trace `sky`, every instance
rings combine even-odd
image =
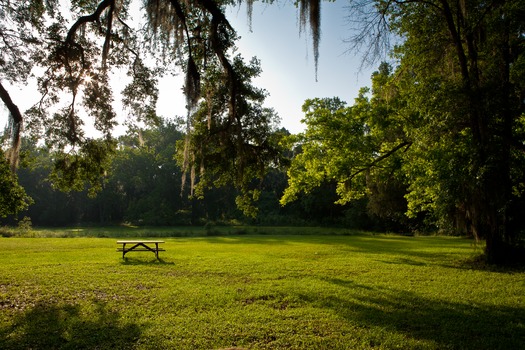
[[[306,99],[318,97],[338,97],[351,105],[358,94],[359,89],[364,86],[369,86],[371,73],[377,68],[360,69],[361,61],[360,56],[347,53],[349,46],[343,41],[350,36],[350,30],[345,21],[347,14],[345,0],[333,2],[322,2],[320,51],[317,82],[316,80],[312,41],[307,32],[299,34],[298,11],[290,1],[279,4],[254,3],[251,32],[248,22],[245,4],[231,9],[227,12],[227,18],[242,38],[237,44],[240,52],[246,61],[255,56],[261,61],[262,75],[253,81],[255,86],[266,89],[270,95],[266,100],[265,106],[274,108],[281,118],[281,125],[292,133],[303,132],[306,126],[300,122],[303,117],[301,107]],[[180,83],[174,83],[174,78],[161,81],[158,111],[161,116],[185,115],[184,108],[173,110],[173,105],[184,106],[184,98],[180,92]]]
[[[338,97],[352,105],[361,87],[370,85],[370,76],[375,67],[361,70],[360,56],[347,53],[349,45],[344,43],[344,39],[350,37],[350,29],[345,20],[348,13],[345,0],[332,2],[322,1],[320,50],[317,81],[311,39],[308,32],[299,33],[298,10],[293,6],[292,1],[282,1],[270,5],[258,2],[254,3],[251,30],[248,22],[245,4],[229,9],[226,16],[241,37],[236,45],[247,63],[254,55],[261,61],[262,74],[252,82],[255,86],[266,89],[269,93],[264,106],[274,108],[281,119],[281,126],[293,133],[303,132],[306,126],[300,122],[303,117],[301,107],[306,99],[318,97]],[[160,116],[167,118],[186,115],[185,100],[181,90],[183,78],[179,75],[175,77],[165,77],[159,83],[159,96],[157,112]],[[34,83],[30,88],[17,90],[13,95],[14,102],[18,104],[21,110],[25,110],[38,101],[39,97],[36,93],[36,87]],[[7,113],[0,113],[0,124],[5,125]],[[35,91],[34,96],[27,94]]]

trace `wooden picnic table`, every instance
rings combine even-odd
[[[133,251],[150,251],[154,253],[157,259],[159,259],[158,255],[159,251],[166,251],[162,248],[159,248],[159,244],[164,243],[164,241],[150,240],[121,240],[116,243],[122,245],[122,247],[117,249],[117,251],[122,252],[122,257],[124,258],[126,253]]]

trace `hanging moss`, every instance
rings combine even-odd
[[[320,0],[299,0],[299,24],[301,32],[305,31],[308,25],[310,32],[312,39],[315,69],[315,77],[317,82],[318,65],[319,59],[319,49],[321,34],[321,4]]]

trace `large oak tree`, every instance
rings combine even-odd
[[[343,202],[362,191],[365,178],[389,169],[397,157],[403,159],[404,180],[407,187],[408,214],[431,211],[448,220],[460,220],[476,238],[486,240],[486,253],[490,261],[499,262],[508,259],[518,242],[523,220],[517,210],[523,194],[525,138],[523,134],[525,90],[524,80],[525,42],[524,1],[435,0],[425,1],[375,1],[370,8],[366,2],[354,2],[354,19],[360,29],[352,39],[355,46],[368,45],[370,55],[378,52],[390,34],[396,34],[398,45],[391,51],[397,66],[394,74],[375,88],[373,99],[365,104],[369,110],[363,110],[361,100],[348,112],[328,101],[309,102],[305,105],[306,121],[309,126],[305,138],[307,153],[299,157],[291,172],[290,189],[286,192],[285,201],[325,176],[331,176],[339,182],[339,193]],[[341,137],[340,148],[332,147],[337,141]],[[326,149],[335,153],[327,155]],[[345,112],[349,117],[341,118]]]

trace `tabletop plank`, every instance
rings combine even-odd
[[[165,241],[160,241],[142,240],[129,240],[127,241],[117,241],[117,244],[124,244],[132,243],[130,244],[137,243],[165,243]]]

